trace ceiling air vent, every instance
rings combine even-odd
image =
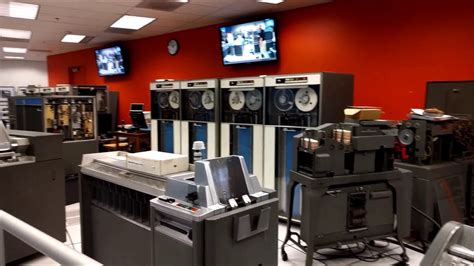
[[[172,11],[188,3],[190,1],[188,0],[144,0],[139,4],[138,3],[137,7],[151,9],[166,11]]]

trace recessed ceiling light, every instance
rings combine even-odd
[[[27,51],[27,49],[25,48],[21,48],[7,47],[3,47],[3,52],[8,53],[26,53]]]
[[[8,29],[4,28],[0,28],[0,38],[4,38],[23,39],[30,39],[32,34],[31,31],[22,30]]]
[[[86,36],[85,35],[67,34],[62,38],[61,42],[72,43],[78,43],[82,41]]]
[[[274,4],[279,4],[284,2],[284,0],[257,0],[257,2],[265,3]]]
[[[133,30],[137,30],[147,25],[155,20],[156,20],[156,18],[144,17],[136,16],[124,15],[110,26],[110,27],[115,28],[128,29]]]
[[[5,59],[20,59],[20,60],[24,59],[24,57],[18,56],[4,56]]]
[[[8,2],[4,3],[0,3],[0,16],[10,17],[15,18],[29,19],[33,20],[36,19],[38,13],[39,7],[38,5],[34,4],[23,3],[15,2]]]

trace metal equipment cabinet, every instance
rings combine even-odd
[[[83,163],[80,178],[80,199],[82,252],[87,255],[106,265],[118,266],[123,265],[151,265],[151,233],[149,216],[150,206],[149,201],[153,198],[164,193],[165,179],[157,179],[149,175],[128,170],[125,166],[121,168],[98,164],[87,166]]]
[[[82,104],[90,108],[89,113],[93,115],[91,124],[93,128],[90,137],[78,138],[74,137],[72,127],[63,131],[63,148],[62,155],[64,166],[64,172],[66,179],[66,204],[70,204],[78,202],[78,184],[79,166],[83,154],[98,152],[97,127],[97,114],[95,106],[95,97],[89,96],[16,96],[9,98],[10,117],[11,129],[38,131],[43,132],[51,132],[52,126],[47,124],[48,120],[53,120],[47,115],[53,113],[57,115],[59,111],[52,112],[50,108],[53,106],[57,108],[61,106],[71,105],[75,102],[77,103],[82,100]],[[85,113],[78,110],[76,113]]]
[[[400,162],[395,163],[396,167],[409,170],[413,172],[413,193],[412,198],[414,208],[415,207],[442,224],[452,221],[465,222],[466,204],[466,194],[470,191],[466,185],[468,181],[468,161],[462,161],[458,162],[447,162],[430,165],[418,165]],[[421,239],[425,241],[431,241],[439,230],[432,223],[418,213],[412,211],[412,227]]]
[[[44,232],[60,241],[65,242],[65,213],[64,172],[62,160],[62,136],[58,134],[24,131],[10,130],[8,135],[28,139],[30,144],[25,154],[36,158],[34,162],[14,165],[0,164],[0,209],[5,211]],[[5,232],[5,255],[8,263],[36,253],[37,251]]]

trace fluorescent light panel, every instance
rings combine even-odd
[[[26,48],[22,48],[8,47],[3,47],[3,52],[8,53],[26,53],[27,51],[27,49]]]
[[[0,38],[4,38],[23,39],[30,39],[31,37],[32,32],[31,31],[21,30],[10,29],[4,28],[0,28]]]
[[[67,34],[62,38],[61,42],[72,43],[79,43],[86,37],[85,35]]]
[[[22,59],[20,60],[24,59],[24,57],[18,56],[4,56],[5,59]]]
[[[28,19],[32,20],[36,19],[38,13],[39,7],[38,5],[34,4],[23,3],[15,2],[8,2],[4,3],[0,3],[0,16],[10,17],[15,18]]]
[[[117,28],[135,30],[141,29],[143,27],[156,20],[156,18],[144,17],[136,16],[124,15],[110,26],[112,28]]]
[[[257,0],[257,2],[265,3],[274,4],[279,4],[284,2],[284,0]]]

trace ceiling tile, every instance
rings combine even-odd
[[[192,2],[189,4],[187,4],[175,10],[174,12],[178,13],[189,14],[193,15],[206,16],[212,13],[217,11],[220,7],[213,7],[195,4],[191,4],[194,3]]]
[[[41,5],[39,14],[47,14],[60,17],[61,16],[66,17],[71,17],[83,19],[97,20],[101,20],[110,19],[112,22],[121,17],[123,13],[119,13],[101,12],[97,10],[92,8],[85,13],[84,10],[71,8],[66,6],[57,6]]]
[[[192,5],[193,4],[196,4],[206,6],[221,8],[225,7],[237,1],[238,0],[191,0]]]
[[[71,9],[75,10],[92,11],[98,12],[109,13],[121,14],[125,13],[133,7],[129,6],[126,6],[114,4],[112,1],[107,3],[106,2],[92,1],[52,1],[48,3],[42,3],[40,7],[40,11],[41,13],[41,8],[49,6],[50,7],[58,7]]]
[[[135,7],[143,0],[14,0],[21,2],[31,3],[40,5],[38,20],[29,20],[0,17],[0,26],[7,28],[30,30],[34,33],[28,43],[23,43],[1,40],[0,45],[18,47],[28,47],[28,49],[45,50],[51,50],[51,54],[67,52],[102,45],[113,42],[135,39],[206,26],[216,24],[225,23],[238,19],[260,14],[265,14],[323,3],[331,2],[331,0],[287,0],[283,3],[278,5],[259,3],[254,0],[192,0],[187,4],[171,12]],[[122,34],[107,32],[110,25],[124,14],[157,18],[155,22],[137,31],[126,34]],[[68,32],[95,37],[87,44],[69,44],[60,42],[61,38]],[[27,52],[27,59],[36,60],[45,60],[45,52],[33,52]]]
[[[174,21],[178,22],[179,21],[191,21],[201,17],[200,15],[179,13],[164,11],[150,9],[138,8],[134,8],[127,13],[127,14],[131,15],[142,16],[152,17],[157,18],[157,21],[161,21],[160,20],[173,22]]]

